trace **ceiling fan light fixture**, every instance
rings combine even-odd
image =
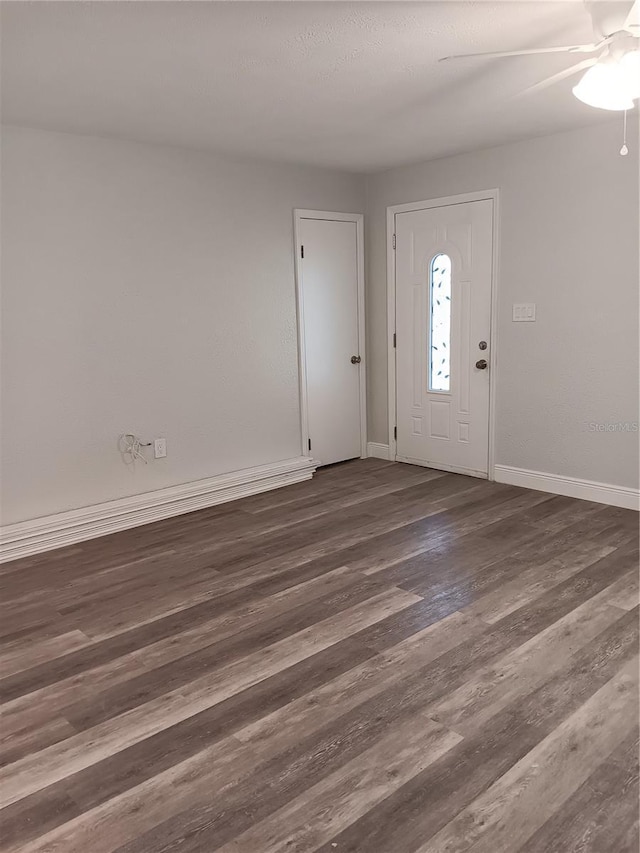
[[[635,49],[629,51],[623,55],[619,62],[626,77],[629,90],[633,99],[640,98],[640,49]]]
[[[604,59],[589,68],[577,85],[572,89],[574,96],[587,105],[598,108],[615,111],[621,111],[633,109],[634,90],[632,78],[632,69],[625,68],[622,62],[608,59]]]

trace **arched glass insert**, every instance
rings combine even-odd
[[[429,288],[428,387],[430,391],[450,391],[451,306],[451,258],[445,254],[437,254],[430,263],[429,278]]]

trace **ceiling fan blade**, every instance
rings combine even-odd
[[[558,73],[546,78],[538,83],[531,86],[520,92],[517,97],[523,97],[543,90],[596,64],[598,58],[588,58],[581,61]]]
[[[635,0],[626,19],[623,29],[631,34],[635,36],[640,36],[640,0]]]
[[[604,39],[597,43],[578,45],[552,47],[506,51],[463,54],[453,55],[440,58],[440,62],[452,60],[484,57],[485,58],[496,58],[554,53],[592,53],[598,51],[609,39]]]

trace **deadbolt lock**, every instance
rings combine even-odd
[[[361,357],[358,355],[359,356],[353,355],[350,360],[352,364],[357,364],[361,363]]]
[[[480,350],[486,350],[488,345],[486,341],[483,340],[479,342],[478,346]]]

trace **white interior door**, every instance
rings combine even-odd
[[[358,222],[351,221],[311,218],[301,218],[298,223],[299,262],[298,283],[303,329],[302,337],[306,394],[307,429],[310,453],[320,466],[361,456],[361,360],[359,325],[359,269]]]
[[[483,477],[488,475],[490,377],[489,373],[493,228],[493,200],[481,200],[396,214],[396,335],[397,460]]]

